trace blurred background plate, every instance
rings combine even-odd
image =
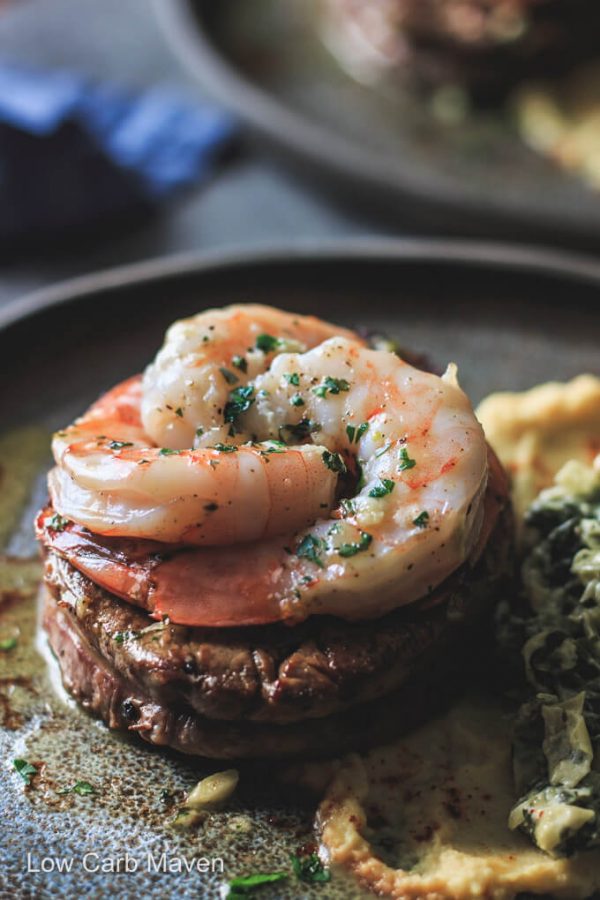
[[[156,7],[177,52],[206,88],[243,118],[251,128],[298,163],[300,172],[316,177],[348,201],[374,211],[397,224],[430,231],[507,237],[565,244],[600,249],[600,196],[524,146],[505,114],[481,114],[454,128],[436,122],[428,109],[409,90],[368,87],[357,82],[343,70],[322,43],[312,1],[283,0],[156,0]]]

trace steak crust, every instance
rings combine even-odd
[[[378,620],[359,623],[316,617],[294,627],[279,625],[240,629],[203,629],[157,623],[147,613],[104,591],[53,551],[47,551],[44,623],[67,690],[85,707],[112,727],[137,732],[144,740],[191,754],[217,758],[320,756],[379,743],[415,726],[440,707],[470,669],[469,663],[485,635],[489,612],[511,576],[512,523],[509,509],[500,516],[485,550],[474,569],[463,568],[448,580],[443,599],[397,610]]]
[[[450,665],[448,654],[432,656],[431,665],[415,667],[410,678],[398,689],[378,698],[323,717],[285,723],[211,719],[196,712],[180,698],[174,703],[161,702],[145,693],[138,685],[119,675],[82,632],[71,610],[47,595],[43,620],[51,646],[58,660],[64,686],[85,709],[103,719],[110,728],[129,730],[151,744],[171,748],[182,753],[217,759],[323,757],[379,744],[415,727],[444,706],[457,689],[463,672]]]

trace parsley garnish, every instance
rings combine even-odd
[[[233,424],[239,415],[248,410],[255,401],[254,396],[254,388],[251,384],[237,388],[230,392],[228,401],[225,406],[224,413],[224,421]]]
[[[366,421],[357,426],[351,425],[350,424],[346,426],[346,433],[351,444],[353,443],[357,443],[364,434],[369,428],[369,423]]]
[[[293,386],[299,386],[300,382],[300,378],[299,373],[289,373],[284,375],[284,377],[288,383]]]
[[[387,452],[388,452],[391,447],[391,442],[387,442],[384,446],[377,450],[375,454],[374,453],[375,458],[379,458]]]
[[[204,428],[201,426],[197,428],[195,433],[196,435],[196,437],[201,437],[204,433]]]
[[[286,424],[280,428],[280,433],[286,431],[294,438],[301,440],[306,439],[309,435],[321,430],[321,425],[308,418],[303,418],[296,424]]]
[[[236,384],[240,379],[232,372],[228,369],[224,367],[220,367],[220,371],[223,376],[228,384]]]
[[[297,407],[304,406],[305,403],[302,397],[299,393],[295,393],[290,399],[291,406]]]
[[[175,413],[178,417],[182,418],[184,414],[183,410],[181,407],[177,407],[179,408],[176,408]]]
[[[317,854],[314,852],[306,856],[300,856],[293,854],[290,855],[294,872],[297,878],[301,881],[308,883],[325,883],[330,881],[331,877],[329,870],[325,869]]]
[[[427,511],[423,511],[414,519],[412,524],[420,528],[424,528],[428,526],[429,520],[429,514]]]
[[[159,455],[162,456],[177,455],[181,453],[181,451],[179,450],[168,448],[161,448],[159,451]]]
[[[232,358],[232,365],[241,371],[246,373],[248,368],[247,360],[243,357],[239,355],[234,355]]]
[[[337,553],[344,558],[353,556],[362,551],[366,550],[370,545],[372,541],[372,535],[368,534],[367,532],[361,531],[359,541],[355,543],[346,543],[337,548]]]
[[[340,454],[330,452],[326,449],[322,455],[323,460],[326,466],[332,471],[337,473],[344,474],[348,471],[346,465]]]
[[[108,445],[110,449],[117,450],[121,449],[125,447],[129,447],[133,446],[133,442],[121,441],[115,440],[111,440]]]
[[[113,640],[118,644],[122,644],[125,640],[130,639],[137,639],[141,633],[137,631],[133,631],[129,630],[130,631],[120,632],[122,631],[116,632],[113,636]]]
[[[284,453],[287,445],[280,441],[274,440],[270,440],[263,443],[267,446],[261,447],[261,444],[254,444],[254,446],[261,448],[259,452],[263,456],[275,453]]]
[[[17,646],[18,640],[16,636],[12,636],[4,639],[0,639],[0,652],[7,652],[13,650]]]
[[[410,458],[407,450],[404,446],[400,452],[400,462],[398,467],[400,471],[402,471],[413,468],[416,464],[416,460]]]
[[[55,513],[50,519],[46,521],[47,526],[52,530],[57,532],[61,532],[70,524],[70,520],[61,516],[59,513]]]
[[[95,789],[88,781],[77,781],[75,784],[69,787],[58,790],[57,793],[61,795],[73,793],[83,796],[97,793]]]
[[[343,499],[340,503],[340,508],[344,516],[349,516],[353,515],[356,511],[355,505],[353,499]]]
[[[325,397],[328,392],[333,395],[338,395],[341,391],[345,392],[349,391],[350,385],[345,379],[339,379],[326,376],[321,385],[313,389],[313,393],[317,396],[321,398]]]
[[[269,334],[264,333],[257,336],[255,347],[265,353],[274,352],[279,347],[280,343],[279,339]]]
[[[27,785],[31,785],[31,778],[38,773],[38,769],[27,761],[23,759],[13,759],[13,766]]]
[[[232,898],[244,896],[254,893],[258,889],[264,886],[285,880],[289,877],[287,873],[280,872],[274,873],[260,873],[234,878],[229,883],[228,898]]]
[[[212,448],[220,452],[228,453],[237,451],[238,447],[235,445],[230,445],[222,443],[215,443]]]
[[[395,482],[390,479],[380,479],[380,484],[370,490],[368,496],[375,498],[381,498],[389,494],[394,490]]]
[[[319,555],[325,548],[325,544],[323,540],[311,534],[307,534],[301,541],[296,550],[296,556],[300,558],[306,558],[313,562],[320,567],[325,568]]]

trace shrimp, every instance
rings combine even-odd
[[[169,329],[163,346],[144,374],[141,419],[146,432],[157,445],[177,449],[209,446],[230,441],[232,406],[242,406],[249,398],[244,388],[271,363],[276,354],[287,351],[305,351],[334,336],[343,336],[362,345],[364,341],[352,332],[314,317],[296,315],[262,305],[248,304],[210,310],[173,324]],[[239,434],[235,442],[239,443],[244,439]]]
[[[145,538],[171,543],[224,544],[255,540],[310,523],[326,509],[332,508],[337,476],[325,470],[322,457],[323,449],[311,444],[285,450],[270,440],[249,445],[218,445],[214,448],[178,451],[151,446],[139,420],[141,381],[137,377],[115,387],[71,427],[53,436],[53,451],[57,465],[48,475],[49,492],[57,512],[100,535]]]
[[[190,504],[190,480],[210,468],[210,458],[219,462],[218,484],[238,511],[213,531],[207,518],[181,529],[182,509],[177,509],[177,532],[186,543],[217,545],[185,551],[166,560],[145,590],[143,604],[157,614],[169,614],[174,622],[191,625],[252,624],[278,620],[299,621],[312,614],[330,614],[352,620],[379,615],[428,595],[468,558],[481,538],[489,463],[484,435],[451,365],[441,378],[414,368],[392,353],[368,350],[352,337],[335,336],[304,352],[275,352],[244,384],[247,402],[238,404],[229,420],[229,452],[199,447],[170,454],[164,462],[180,464],[180,470],[157,471],[154,501],[145,493],[147,508],[138,501],[138,512],[127,520],[127,535],[163,540],[176,532],[163,528],[179,502]],[[120,466],[131,461],[143,471],[138,454],[149,454],[135,443],[145,433],[141,424],[140,381],[129,384],[138,401],[124,400],[125,420],[134,410],[138,418],[122,426],[141,429],[141,434],[128,433],[133,447],[117,448],[118,464],[112,473],[113,457],[107,456],[107,480],[116,496],[124,482],[123,502],[132,507],[131,485],[137,474],[126,469],[120,482]],[[268,489],[259,497],[253,481],[232,464],[246,457],[264,459],[264,475],[276,500],[268,508],[266,525],[262,504],[271,503]],[[77,456],[78,444],[69,433],[55,472],[64,473],[70,465],[79,490],[88,489],[85,453],[94,453],[89,440],[85,443],[83,477],[70,457]],[[308,485],[289,469],[289,488],[278,505],[276,487],[297,453],[311,470]],[[68,487],[63,481],[51,492],[56,510],[68,517]],[[172,379],[163,359],[161,382],[181,385],[181,363],[176,356]],[[203,410],[189,387],[185,400],[195,422]],[[205,422],[210,430],[224,427],[211,407]],[[69,551],[73,562],[84,570],[86,552]],[[97,441],[93,412],[84,425]],[[70,518],[83,525],[84,502]],[[181,497],[170,494],[172,484],[186,485]],[[117,584],[102,562],[104,584]],[[140,534],[144,516],[159,517]],[[104,522],[105,530],[89,527],[100,534],[117,534]],[[162,460],[155,448],[150,458],[153,467]],[[227,612],[227,604],[236,610],[233,622]],[[158,498],[163,503],[158,512],[151,504]],[[244,515],[261,523],[237,521]],[[348,495],[336,500],[336,489]]]
[[[317,587],[316,580],[307,585],[307,594],[292,606],[282,601],[287,569],[290,565],[289,549],[284,538],[238,545],[188,549],[146,540],[128,540],[99,537],[73,522],[58,521],[52,507],[40,511],[36,524],[38,536],[45,546],[64,558],[99,585],[114,594],[149,611],[157,619],[168,617],[172,622],[192,626],[225,628],[269,624],[282,621],[292,625],[312,614],[327,613],[327,604],[319,605],[308,589]],[[474,565],[481,556],[507,502],[508,486],[506,475],[489,447],[490,475],[484,503],[484,521],[479,537],[469,557],[469,565]],[[394,593],[380,605],[372,601],[360,605],[360,618],[380,615],[394,604],[401,605],[403,597]],[[429,607],[446,601],[455,586],[450,579],[435,587],[420,606]],[[356,615],[357,605],[352,603],[340,613],[342,618],[352,619]],[[51,556],[47,562],[51,574],[54,564]]]
[[[201,545],[218,545],[256,540],[306,525],[332,506],[338,476],[323,466],[323,449],[313,445],[285,448],[279,443],[248,438],[232,425],[235,415],[253,402],[249,379],[263,370],[283,347],[307,348],[338,332],[361,345],[361,339],[353,333],[312,317],[299,316],[255,304],[208,311],[174,324],[167,333],[165,344],[142,378],[132,378],[107,393],[70,427],[54,435],[53,448],[56,466],[49,476],[49,492],[58,514],[82,524],[97,534]]]

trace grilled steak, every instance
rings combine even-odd
[[[200,629],[155,622],[148,614],[101,589],[53,551],[48,551],[46,580],[49,590],[44,621],[66,687],[78,700],[113,727],[128,728],[153,743],[169,745],[184,752],[217,757],[288,756],[302,753],[325,754],[378,740],[409,727],[429,713],[442,683],[453,684],[449,674],[457,665],[464,673],[468,648],[473,646],[496,596],[506,585],[511,535],[509,516],[506,512],[499,519],[486,551],[473,570],[458,571],[422,608],[404,608],[377,620],[359,623],[317,619],[290,628],[282,625],[240,629]],[[452,662],[458,641],[464,649],[457,664]]]

